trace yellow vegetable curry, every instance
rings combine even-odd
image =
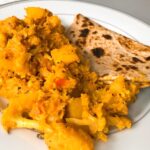
[[[124,80],[122,76],[118,77],[112,84],[106,85],[98,79],[98,75],[90,70],[90,63],[82,57],[78,48],[71,44],[65,35],[63,27],[59,18],[44,8],[30,7],[26,9],[26,17],[21,20],[14,16],[1,21],[0,22],[0,96],[7,98],[9,105],[2,113],[2,124],[5,129],[9,131],[15,128],[23,128],[34,129],[40,132],[48,146],[52,150],[94,150],[93,139],[99,139],[103,141],[107,141],[107,136],[111,128],[116,128],[120,130],[131,127],[131,121],[128,117],[128,105],[134,100],[135,96],[138,92],[138,88],[134,83],[130,83]]]

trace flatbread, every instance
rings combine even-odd
[[[67,32],[67,34],[71,41],[81,49],[81,53],[88,59],[90,60],[92,69],[98,73],[101,80],[109,83],[115,79],[120,75],[124,76],[126,80],[133,81],[139,83],[141,87],[146,87],[150,86],[150,47],[126,37],[122,35],[108,29],[98,24],[84,16],[80,14],[78,14],[75,18],[73,23],[69,28]]]

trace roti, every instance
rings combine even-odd
[[[72,43],[79,47],[79,50],[80,48],[82,54],[91,62],[91,68],[92,70],[97,72],[99,75],[100,80],[104,81],[105,82],[110,83],[119,76],[124,76],[126,80],[133,81],[137,83],[142,87],[146,87],[150,86],[150,46],[147,46],[122,35],[110,30],[99,24],[80,14],[78,14],[75,18],[73,23],[69,28],[67,31],[67,34],[70,39]]]

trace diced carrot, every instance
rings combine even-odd
[[[62,78],[63,79],[57,79],[55,82],[57,88],[63,88],[66,82],[66,79]]]

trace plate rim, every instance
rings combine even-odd
[[[114,12],[118,13],[135,21],[144,25],[144,26],[148,26],[146,27],[150,28],[150,25],[143,21],[133,16],[119,10],[106,6],[103,5],[90,2],[81,1],[67,0],[68,1],[64,0],[16,0],[11,2],[5,3],[0,5],[0,9],[5,7],[17,4],[24,3],[32,2],[36,1],[34,2],[41,1],[39,2],[46,1],[54,1],[52,2],[59,1],[57,2],[61,1],[59,2],[75,3],[83,4],[92,5],[94,8],[94,6],[98,7],[102,7],[108,10],[110,10]]]

